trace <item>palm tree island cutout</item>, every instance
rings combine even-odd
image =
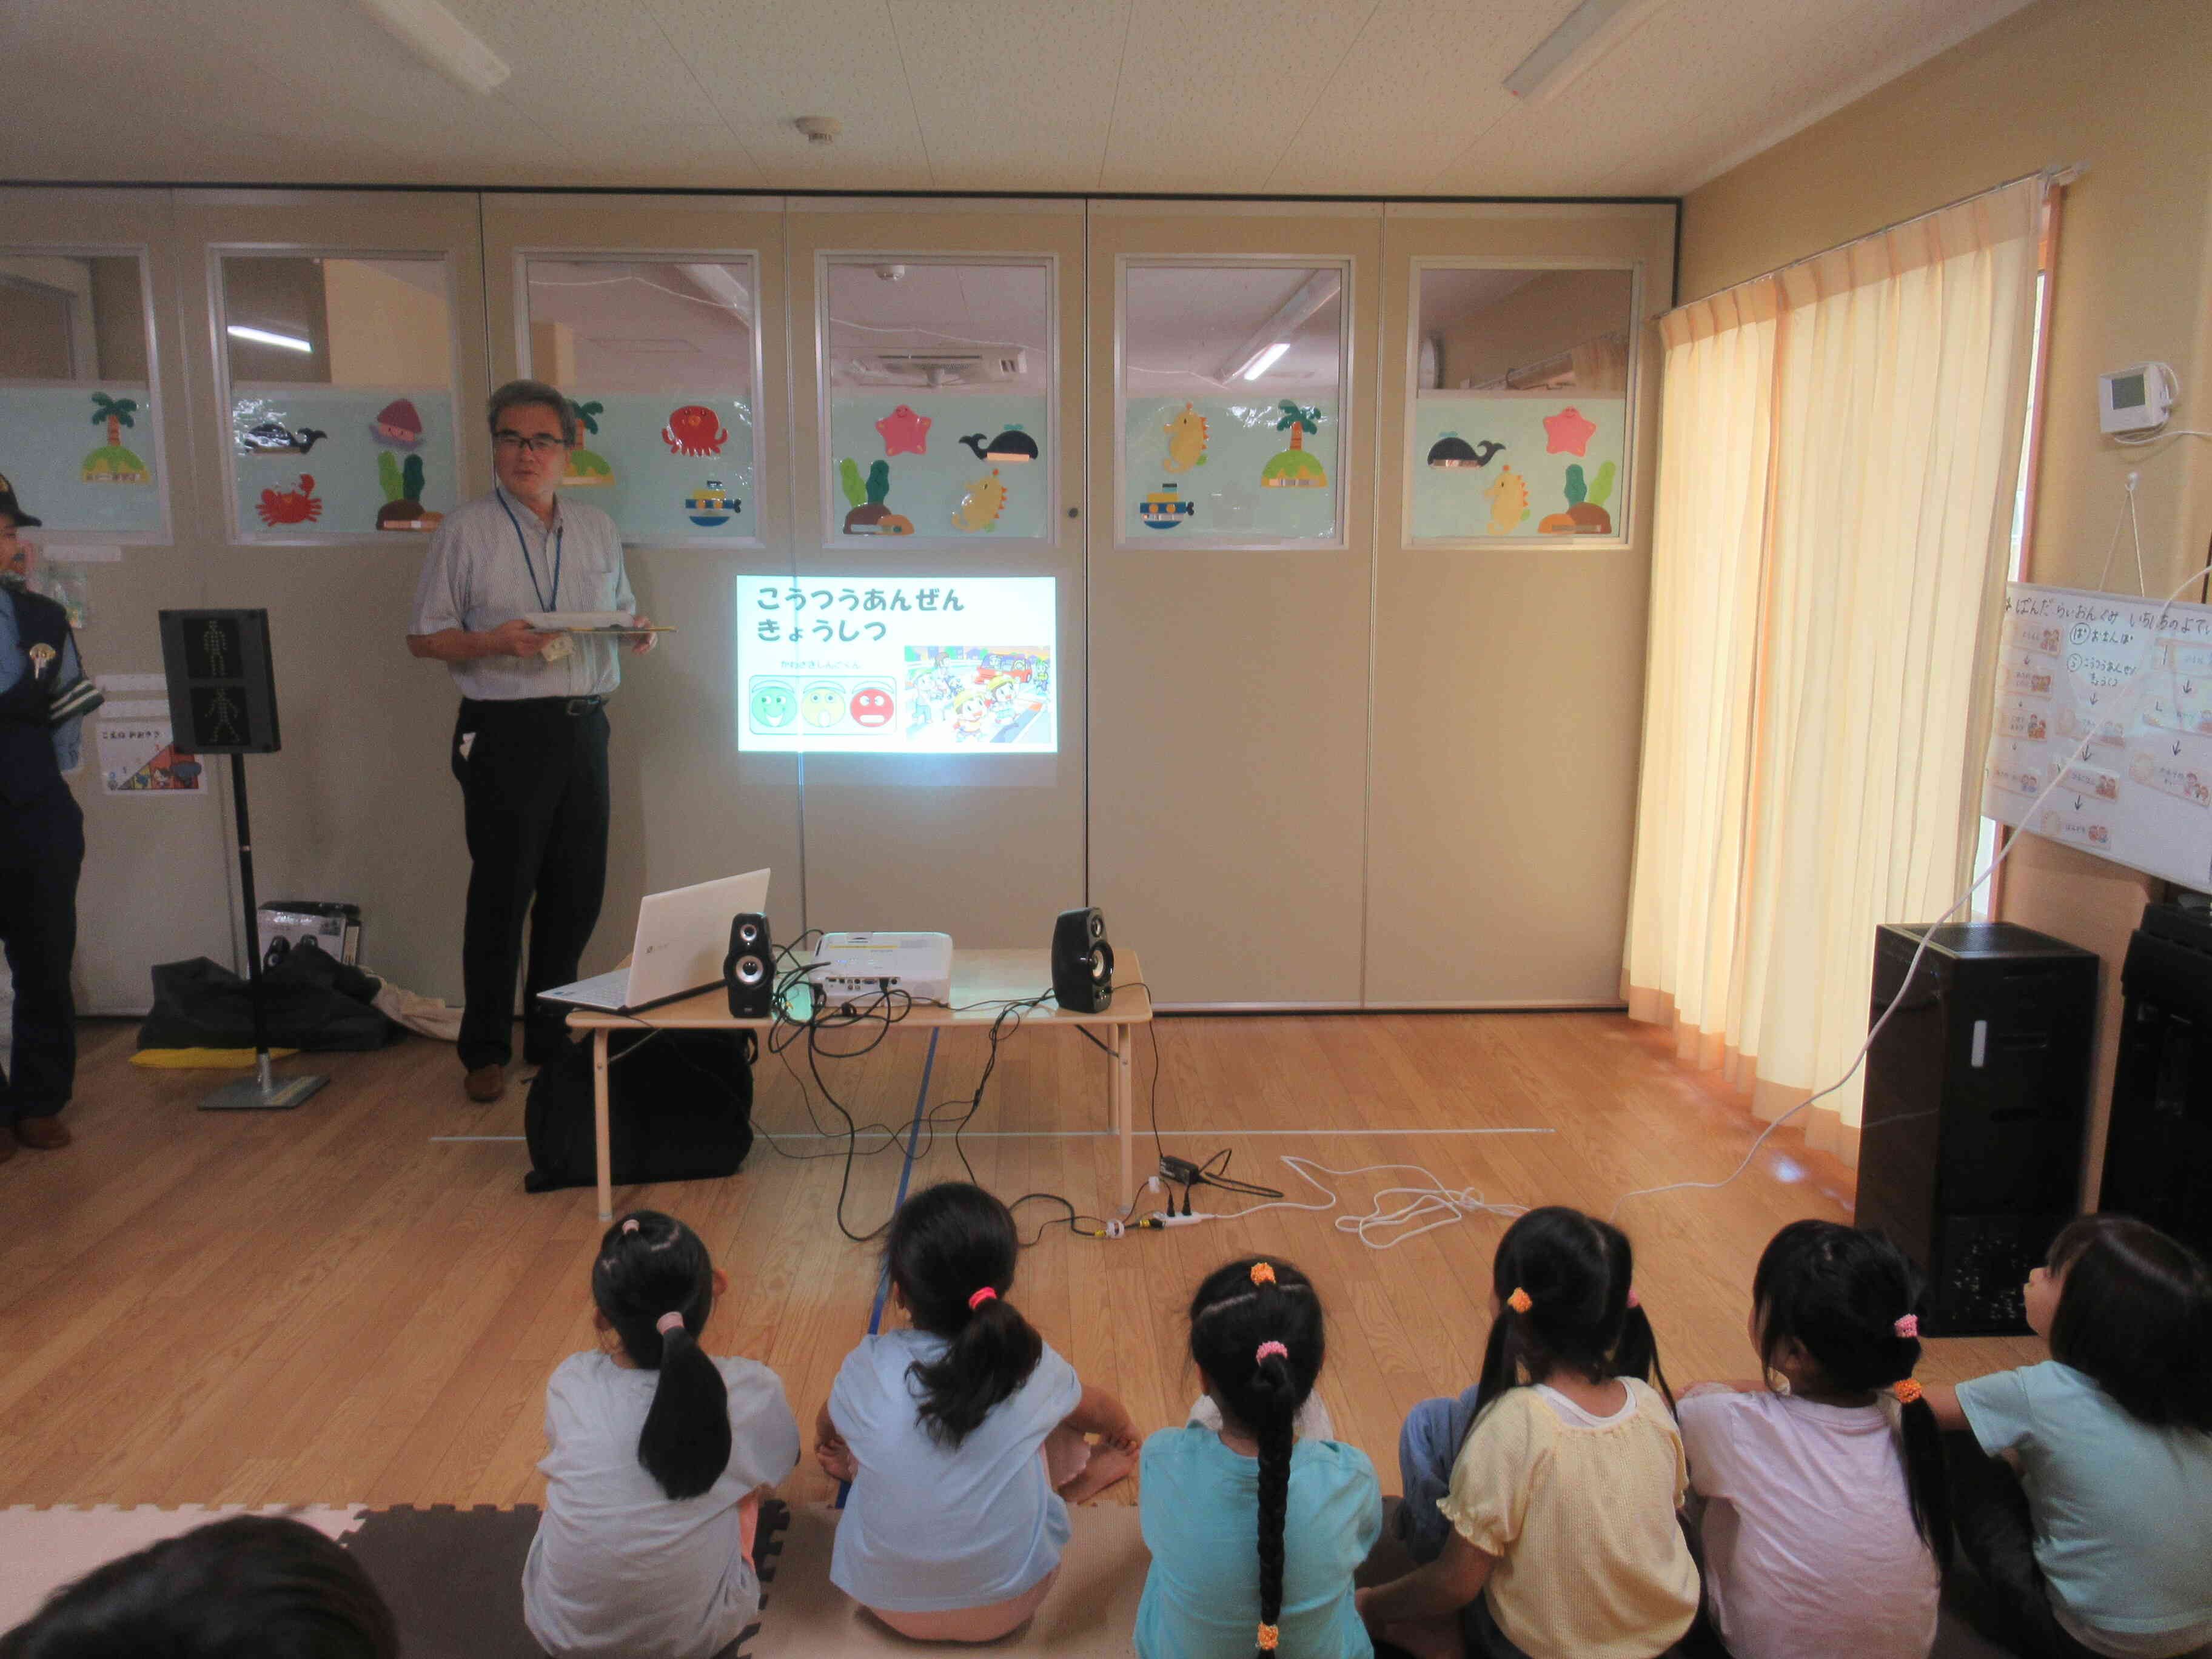
[[[95,408],[90,424],[106,426],[107,443],[87,454],[82,466],[82,481],[88,483],[150,483],[151,472],[142,458],[121,444],[121,428],[135,425],[133,416],[137,406],[134,399],[112,398],[106,393],[97,392],[91,394]]]
[[[1322,487],[1328,483],[1327,473],[1318,457],[1303,447],[1303,435],[1317,432],[1322,412],[1316,408],[1306,408],[1287,399],[1279,404],[1284,413],[1275,428],[1290,434],[1290,447],[1272,458],[1262,469],[1261,483],[1264,487]]]
[[[562,480],[562,487],[570,488],[612,485],[616,480],[611,465],[604,456],[581,446],[570,449]],[[600,432],[597,416],[604,412],[604,404],[599,401],[570,402],[578,426],[595,436]]]

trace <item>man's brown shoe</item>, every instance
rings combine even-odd
[[[505,1085],[504,1069],[501,1064],[494,1063],[471,1069],[465,1079],[465,1091],[471,1100],[481,1103],[488,1103],[498,1100],[503,1093]]]
[[[0,1163],[3,1163],[13,1158],[15,1152],[15,1147],[12,1136],[0,1136]]]
[[[18,1117],[14,1125],[15,1138],[24,1146],[40,1150],[58,1150],[71,1145],[72,1135],[55,1115]]]

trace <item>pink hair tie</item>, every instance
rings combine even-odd
[[[1271,1356],[1282,1357],[1286,1362],[1290,1356],[1287,1346],[1279,1340],[1271,1340],[1261,1343],[1255,1351],[1255,1364],[1263,1363]]]
[[[672,1310],[661,1316],[656,1322],[656,1330],[665,1336],[685,1326],[684,1316],[680,1311]]]
[[[975,1291],[968,1299],[968,1306],[971,1312],[977,1310],[984,1302],[997,1298],[999,1294],[994,1288],[986,1285]]]
[[[1894,1334],[1900,1339],[1917,1339],[1919,1329],[1917,1315],[1909,1313],[1895,1320],[1893,1326]]]
[[[1632,1286],[1626,1294],[1626,1304],[1628,1309],[1640,1309],[1640,1298]]]
[[[624,1219],[619,1231],[624,1235],[633,1234],[640,1231],[640,1222],[634,1217]]]

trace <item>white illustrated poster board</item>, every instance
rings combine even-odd
[[[2159,600],[2016,583],[2008,587],[1983,803],[1987,817],[2199,890],[2212,890],[2212,606],[2174,602],[2160,617]],[[2067,768],[2058,787],[2034,805],[2060,766]],[[2077,761],[2067,762],[2094,727],[2094,734]]]

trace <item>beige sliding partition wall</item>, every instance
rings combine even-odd
[[[1357,1006],[1362,1001],[1362,912],[1374,441],[1372,356],[1383,221],[1381,206],[1099,202],[1091,204],[1091,584],[1092,660],[1091,900],[1105,910],[1112,933],[1142,951],[1156,1001],[1236,1006]],[[1147,307],[1145,297],[1178,273],[1249,270],[1259,297],[1239,326],[1188,337],[1188,376],[1133,383],[1130,400],[1149,405],[1126,423],[1121,395],[1129,360],[1127,285],[1137,272],[1140,316],[1158,315],[1158,333],[1172,339],[1173,307]],[[1328,435],[1328,483],[1256,497],[1278,533],[1254,528],[1224,492],[1260,481],[1254,442],[1288,446],[1261,413],[1287,402],[1321,410],[1310,445]],[[1324,313],[1304,309],[1316,301],[1335,307],[1343,334],[1337,383],[1318,400],[1257,380],[1285,360],[1258,361]],[[1287,533],[1279,527],[1325,494],[1334,497],[1334,533]]]
[[[198,489],[179,537],[199,564],[203,604],[268,609],[283,750],[246,763],[259,896],[352,899],[365,911],[364,957],[401,985],[458,996],[461,917],[468,870],[459,794],[448,767],[456,696],[445,668],[410,656],[404,640],[428,532],[378,527],[388,479],[407,477],[425,514],[481,493],[490,483],[477,198],[466,194],[210,191],[177,193],[175,307],[195,368],[189,403]],[[306,349],[231,335],[233,326],[306,343]],[[209,774],[226,787],[225,761]]]
[[[1373,644],[1372,760],[1367,795],[1366,1002],[1379,1006],[1561,1006],[1618,1003],[1639,742],[1658,384],[1650,319],[1669,305],[1674,210],[1668,205],[1395,204],[1383,222],[1379,417],[1384,489],[1379,501]],[[1449,470],[1417,416],[1423,381],[1458,380],[1449,360],[1466,336],[1425,340],[1419,327],[1423,274],[1435,270],[1492,284],[1484,312],[1523,352],[1463,352],[1472,390],[1488,386],[1504,447]],[[1443,479],[1470,492],[1464,535],[1417,523],[1427,485]],[[1626,338],[1601,346],[1581,307],[1609,271],[1628,302],[1612,313]],[[1608,484],[1601,485],[1609,428],[1626,416],[1626,444]],[[1573,490],[1605,497],[1603,532]],[[1528,419],[1507,422],[1516,399],[1530,399]]]

